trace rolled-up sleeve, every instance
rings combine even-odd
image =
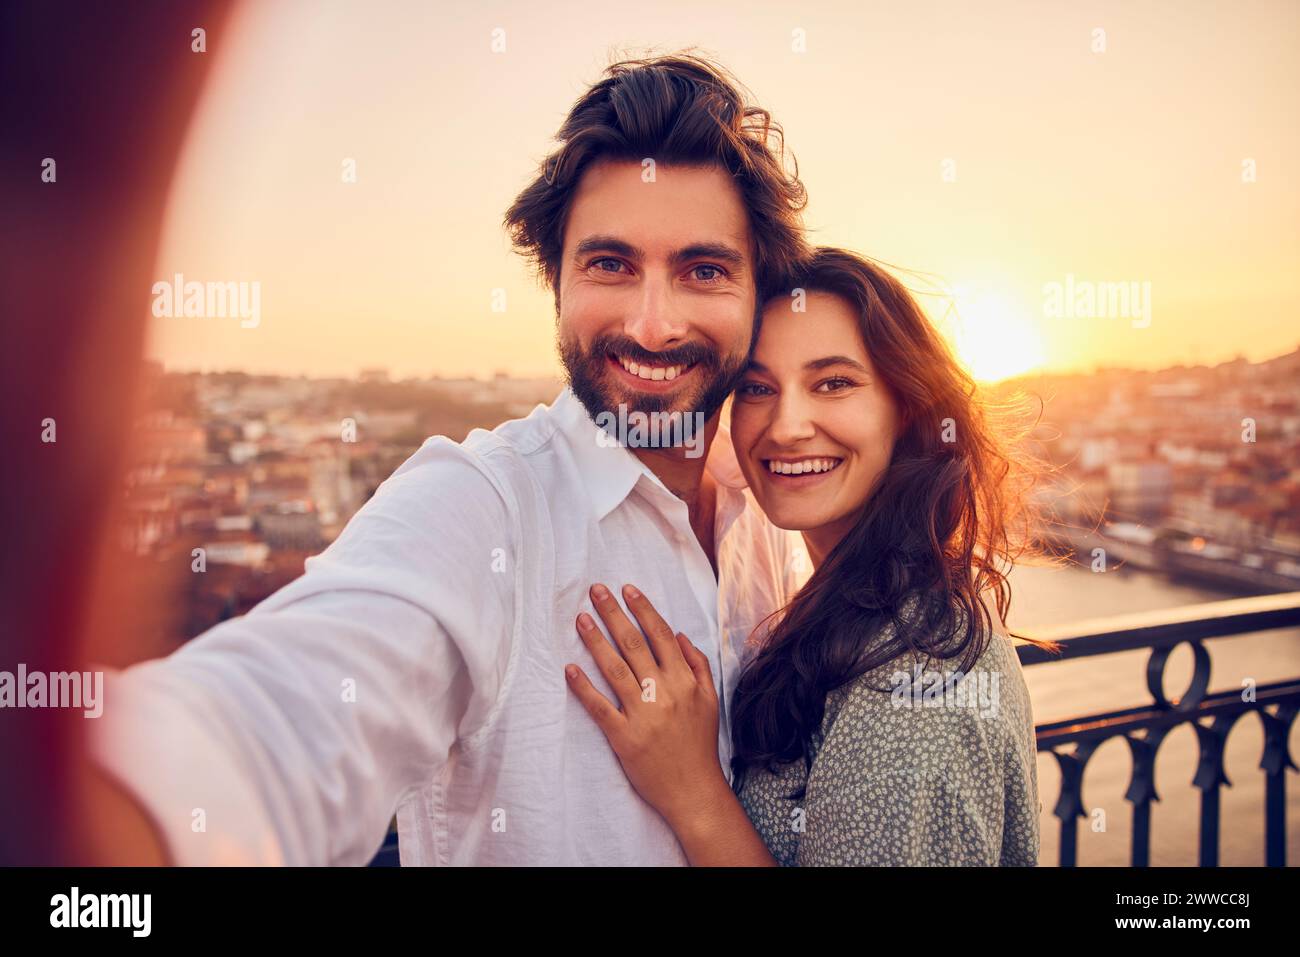
[[[305,574],[242,617],[221,623],[166,658],[142,663],[106,676],[103,713],[90,730],[91,756],[102,769],[133,794],[158,827],[174,864],[365,864],[379,847],[395,810],[411,790],[429,782],[444,765],[455,742],[483,730],[495,716],[513,642],[518,567],[516,529],[506,497],[468,453],[447,440],[430,440],[386,481],[325,552],[308,560]]]

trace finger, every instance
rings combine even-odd
[[[594,686],[580,667],[570,664],[565,667],[566,679],[571,690],[579,700],[612,745],[617,737],[621,735],[626,724],[626,716],[612,705]]]
[[[623,594],[628,607],[648,640],[660,668],[667,674],[685,675],[689,669],[676,639],[673,630],[663,619],[646,596],[631,584],[623,586]]]
[[[658,678],[660,673],[653,655],[639,627],[626,616],[612,592],[602,584],[598,583],[591,587],[591,599],[596,610],[610,633],[627,664],[632,670],[638,683],[647,677]]]
[[[694,646],[684,633],[678,632],[675,637],[684,660],[694,674],[697,681],[712,697],[716,698],[716,688],[713,680],[710,661],[707,656]]]
[[[576,625],[579,635],[591,654],[600,672],[606,679],[624,707],[630,707],[633,701],[640,701],[641,691],[639,681],[628,664],[619,652],[605,637],[591,616],[582,611],[577,618]]]

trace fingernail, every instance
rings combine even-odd
[[[609,598],[610,594],[607,588],[603,584],[597,583],[592,586],[592,592],[595,597],[601,600]]]
[[[624,593],[630,598],[635,600],[641,598],[641,593],[632,585],[629,584],[624,586]]]
[[[578,617],[578,624],[579,628],[585,631],[590,630],[594,627],[594,620],[585,612],[581,612]]]
[[[566,677],[571,680],[577,677],[577,667],[569,663],[564,669]]]

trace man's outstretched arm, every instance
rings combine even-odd
[[[108,676],[102,716],[91,730],[92,757],[137,803],[159,833],[164,857],[176,864],[365,864],[378,847],[396,808],[412,789],[428,783],[440,770],[457,738],[481,728],[495,706],[508,661],[513,627],[514,545],[508,511],[500,495],[460,448],[444,441],[428,444],[391,477],[324,554],[309,560],[306,574],[242,617],[221,623],[169,656]],[[508,573],[494,571],[494,549],[509,552]]]

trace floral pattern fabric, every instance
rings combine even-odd
[[[969,674],[956,675],[957,660],[925,659],[909,653],[829,693],[821,730],[812,737],[813,759],[810,770],[802,759],[781,766],[775,774],[762,767],[749,767],[738,798],[777,862],[783,866],[910,865],[1034,866],[1039,858],[1039,807],[1035,736],[1030,701],[1018,658],[1009,638],[996,633]],[[797,801],[789,797],[806,784],[804,798]]]

